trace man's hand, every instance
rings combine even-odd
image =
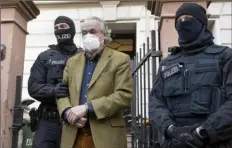
[[[85,117],[81,118],[77,121],[76,126],[78,128],[83,128],[87,121],[87,118],[83,118]]]
[[[67,113],[67,119],[70,124],[74,124],[76,123],[82,118],[86,115],[88,109],[87,105],[80,105],[73,107],[68,110]]]
[[[69,96],[69,91],[67,83],[63,82],[60,82],[62,83],[57,84],[54,88],[52,92],[52,96],[53,96],[57,99]]]

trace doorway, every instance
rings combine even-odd
[[[127,33],[129,34],[124,33],[126,34],[122,34],[114,33],[116,34],[112,34],[112,42],[107,45],[109,47],[113,49],[124,53],[129,55],[132,60],[135,54],[135,34],[131,34]]]
[[[134,57],[136,52],[136,23],[109,23],[107,24],[110,30],[111,30],[111,34],[112,42],[107,45],[107,47],[109,47],[113,49],[124,53],[129,55],[132,61]]]

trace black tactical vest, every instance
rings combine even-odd
[[[66,55],[55,49],[48,49],[47,52],[47,58],[48,56],[47,65],[47,79],[46,77],[47,84],[55,85],[61,82],[63,78],[63,73],[64,69],[69,57],[73,56],[75,54],[79,53],[79,51],[78,49],[76,53],[70,55]]]
[[[169,56],[165,59],[161,65],[161,76],[164,81],[164,90],[163,95],[166,102],[168,108],[172,114],[175,122],[182,124],[193,124],[198,123],[205,120],[209,115],[217,110],[224,102],[226,98],[224,96],[224,88],[223,83],[221,62],[221,58],[224,52],[225,48],[214,45],[212,45],[194,55],[184,55],[180,53],[180,52]]]

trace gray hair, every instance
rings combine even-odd
[[[106,43],[110,43],[112,41],[111,34],[110,30],[109,30],[107,25],[104,20],[98,17],[92,16],[93,17],[89,17],[85,19],[82,19],[80,22],[82,23],[86,21],[87,20],[94,20],[98,21],[98,22],[100,26],[100,28],[102,32],[105,36],[106,37],[105,42]],[[81,28],[82,30],[82,26],[81,24]]]

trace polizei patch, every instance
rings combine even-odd
[[[169,69],[167,69],[164,73],[164,79],[165,79],[172,76],[173,75],[181,71],[180,70],[180,69],[178,65],[173,67]]]
[[[71,34],[64,34],[60,35],[56,35],[57,39],[70,39],[71,38]]]
[[[52,65],[64,65],[65,64],[65,60],[53,60],[49,59],[49,64]]]

